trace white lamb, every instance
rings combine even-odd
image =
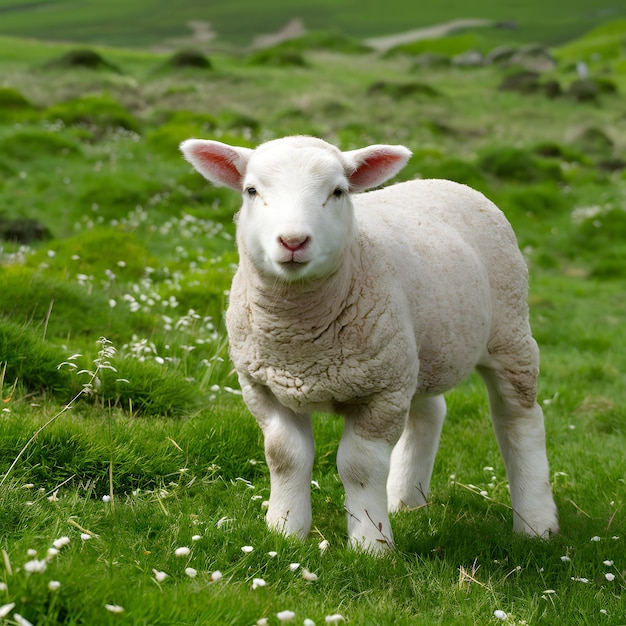
[[[544,538],[558,531],[557,511],[551,494],[542,411],[535,398],[539,354],[528,323],[527,270],[511,228],[503,214],[479,192],[447,180],[416,180],[361,194],[397,174],[412,153],[403,146],[376,145],[346,152],[313,137],[297,136],[268,141],[255,150],[191,138],[180,145],[185,156],[207,180],[244,193],[237,219],[237,242],[241,261],[232,284],[227,320],[231,357],[237,370],[245,402],[262,429],[271,483],[267,525],[288,535],[307,536],[312,524],[310,489],[314,451],[311,414],[317,411],[341,414],[346,422],[337,455],[338,470],[345,489],[349,539],[353,546],[378,553],[393,545],[388,512],[425,503],[445,412],[444,394],[476,368],[487,385],[492,420],[509,479],[515,531]]]

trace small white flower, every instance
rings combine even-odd
[[[582,577],[571,577],[571,580],[575,582],[580,582],[586,584],[590,581],[586,578]]]
[[[110,495],[105,495],[102,497],[102,501],[105,503],[111,502],[110,501]],[[106,605],[109,606],[114,606],[112,605]]]
[[[314,621],[308,618],[306,618],[303,622],[303,626],[316,626]]]
[[[0,618],[3,618],[10,613],[11,610],[15,607],[15,603],[11,603],[0,606]]]
[[[200,535],[195,535],[190,539],[195,542],[200,540],[203,537]]]
[[[320,489],[320,485],[319,485],[318,481],[314,480],[311,480],[311,485],[316,488],[319,489]]]
[[[545,594],[555,594],[556,592],[556,591],[552,589],[548,589],[543,592]]]
[[[300,564],[298,563],[292,563],[289,565],[289,569],[293,572],[295,572],[300,566]]]
[[[175,552],[175,556],[180,557],[184,557],[189,555],[191,551],[189,547],[184,546],[182,547],[176,548]]]
[[[33,626],[33,624],[28,620],[17,613],[16,612],[13,616],[13,617],[18,626]]]
[[[34,549],[28,549],[27,552],[27,556],[33,558],[31,557],[35,557],[37,555],[37,551]]]
[[[168,579],[168,575],[167,573],[163,571],[159,571],[155,569],[151,569],[157,582],[163,582],[167,577]]]
[[[263,579],[259,578],[254,578],[252,584],[252,590],[255,590],[260,587],[265,587],[267,582]]]
[[[507,613],[499,609],[494,611],[494,617],[501,620],[506,620],[507,618]]]
[[[484,497],[487,497],[488,496],[488,492],[484,490],[482,490],[481,492],[480,490],[480,495]]]
[[[53,546],[59,550],[70,543],[70,538],[66,536],[63,536],[58,539],[57,539],[53,542]]]
[[[122,606],[113,604],[105,604],[104,607],[106,610],[112,613],[120,614],[124,612],[124,608]]]
[[[267,555],[273,558],[276,557],[278,553],[275,551],[269,551]]]
[[[600,613],[604,615],[608,615],[608,611],[605,609],[600,609]]]
[[[333,614],[325,617],[325,623],[330,624],[332,624],[337,623],[341,621],[345,621],[345,618],[340,614]]]
[[[323,552],[329,548],[330,544],[328,540],[324,539],[319,543],[319,547],[318,545],[320,551]]]
[[[87,541],[91,540],[92,536],[90,534],[86,533],[82,533],[81,532],[80,537],[82,541]]]
[[[595,536],[591,538],[592,543],[593,542],[597,542],[601,541],[601,538],[599,536]]]
[[[42,560],[34,559],[29,561],[24,564],[24,570],[28,573],[42,573],[46,570],[47,566],[47,560]]]
[[[48,584],[48,588],[50,591],[54,591],[58,590],[61,586],[60,582],[55,580],[51,580]]]
[[[0,582],[0,592],[6,592],[8,589],[7,584],[1,581]]]
[[[318,576],[314,573],[309,571],[309,570],[303,568],[302,572],[302,576],[305,581],[312,582],[318,580]]]
[[[291,621],[295,618],[295,614],[293,611],[287,610],[283,610],[285,611],[281,611],[276,614],[277,617],[280,622],[286,622]]]
[[[606,573],[605,576],[606,580],[610,582],[614,581],[615,577],[616,576],[612,573]]]
[[[602,562],[604,563],[603,564],[608,567],[613,566],[614,562],[613,560],[606,560]]]
[[[222,517],[217,521],[216,526],[219,529],[224,525],[227,523],[235,521],[227,517]]]
[[[261,618],[256,622],[256,626],[268,626],[269,624],[269,620],[266,618]]]
[[[251,546],[244,546],[241,548],[242,552],[243,552],[247,554],[253,552],[254,550],[255,549]]]
[[[571,560],[569,556],[562,556],[560,557],[561,561],[566,562],[570,562]]]
[[[54,558],[54,557],[58,555],[60,551],[56,548],[52,547],[47,550],[47,555],[48,559]]]
[[[196,569],[191,567],[187,567],[185,570],[185,574],[191,578],[193,578],[197,576],[197,571]]]
[[[211,574],[211,581],[214,582],[219,581],[223,576],[223,575],[218,569]]]

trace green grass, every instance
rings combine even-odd
[[[606,70],[620,91],[592,103],[499,91],[506,72],[497,68],[432,68],[416,76],[410,58],[319,49],[320,36],[296,48],[306,66],[283,68],[224,53],[211,55],[211,71],[164,66],[167,55],[111,48],[97,48],[121,73],[82,69],[69,72],[45,67],[73,47],[0,38],[4,107],[0,118],[0,217],[3,227],[22,217],[38,221],[47,239],[0,243],[0,607],[3,623],[13,624],[16,612],[34,624],[253,624],[265,617],[274,626],[280,611],[293,610],[296,624],[340,613],[351,624],[496,624],[495,610],[507,613],[506,624],[623,624],[626,586],[626,358],[625,169],[618,165],[626,145],[622,100],[626,82],[623,51],[618,48]],[[312,131],[349,150],[370,143],[405,143],[415,154],[399,178],[438,176],[473,184],[495,200],[511,220],[531,271],[530,307],[534,332],[543,353],[539,400],[545,411],[552,486],[560,513],[562,534],[546,542],[515,537],[505,474],[489,420],[485,392],[477,375],[447,395],[448,411],[427,508],[395,515],[392,521],[398,550],[379,560],[347,550],[343,491],[334,463],[343,424],[332,416],[315,416],[316,456],[312,494],[315,529],[302,544],[267,533],[262,514],[270,489],[261,433],[242,403],[227,352],[223,313],[236,260],[232,218],[239,200],[231,191],[209,187],[180,157],[176,144],[192,135],[252,145],[271,137]],[[554,51],[563,60],[549,76],[566,86],[577,78],[571,62],[596,34]],[[113,369],[97,369],[104,335],[117,350],[108,359]],[[47,555],[55,539],[70,537],[57,555]],[[28,573],[35,558],[46,571]],[[618,22],[599,32],[613,38]],[[120,616],[107,610],[106,604],[123,606]],[[176,557],[177,547],[190,547],[189,556]],[[318,575],[315,581],[304,580],[303,568]]]
[[[407,0],[392,0],[386,4],[357,2],[353,0],[327,0],[286,4],[280,0],[266,0],[262,3],[245,0],[232,1],[214,0],[209,5],[191,0],[179,0],[167,3],[154,0],[140,0],[130,3],[114,0],[104,3],[93,0],[69,3],[56,0],[21,5],[13,0],[1,0],[0,5],[0,34],[110,45],[141,47],[167,44],[169,40],[189,36],[191,32],[187,24],[190,20],[206,20],[218,35],[217,45],[249,45],[256,35],[276,32],[294,18],[300,18],[309,30],[333,30],[361,38],[397,33],[460,18],[483,18],[498,22],[510,20],[519,23],[519,32],[506,30],[509,40],[540,41],[555,44],[578,36],[588,29],[610,18],[624,17],[624,8],[614,4],[599,5],[591,0],[572,0],[564,13],[561,3],[532,0],[511,7],[494,0],[475,0],[469,10],[463,2],[432,3],[419,7]]]

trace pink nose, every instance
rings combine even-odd
[[[294,252],[305,248],[309,240],[309,236],[281,236],[278,238],[281,246],[292,252]]]

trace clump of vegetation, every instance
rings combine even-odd
[[[69,134],[32,127],[26,127],[14,130],[0,139],[0,150],[5,158],[9,158],[23,163],[38,159],[43,155],[50,156],[76,156],[82,154],[82,148],[79,142]]]
[[[8,121],[15,120],[29,119],[36,110],[34,106],[21,92],[14,88],[6,86],[0,86],[0,121],[4,120]]]
[[[194,70],[209,70],[213,69],[213,65],[209,58],[203,53],[197,50],[190,49],[182,50],[175,53],[167,59],[160,69],[163,70],[189,69]]]
[[[51,234],[47,227],[37,220],[26,218],[7,218],[0,216],[0,239],[11,242],[26,244],[50,238]]]
[[[303,54],[297,51],[276,46],[255,51],[247,59],[248,64],[254,66],[268,66],[280,68],[287,68],[291,67],[300,68],[308,68],[309,64]]]
[[[413,56],[419,56],[425,54],[429,54],[444,55],[449,58],[472,49],[480,48],[481,41],[477,35],[470,33],[465,33],[430,39],[424,39],[409,43],[405,43],[395,46],[386,52],[384,56],[391,57],[401,54]]]
[[[85,48],[86,49],[77,49],[69,51],[60,57],[52,60],[45,64],[45,68],[57,70],[78,69],[82,69],[96,71],[108,71],[120,74],[122,73],[120,68],[106,59],[99,53],[93,50]]]
[[[46,109],[44,113],[45,118],[52,121],[59,120],[69,126],[77,125],[97,130],[97,137],[108,130],[123,129],[138,133],[141,131],[141,124],[124,106],[108,94],[90,94],[71,99]]]
[[[501,91],[511,91],[523,94],[542,94],[549,98],[555,98],[562,94],[562,89],[560,83],[555,79],[543,79],[540,73],[528,70],[521,70],[508,75],[502,80],[498,88]]]
[[[478,159],[478,165],[481,170],[501,180],[523,183],[531,183],[549,180],[556,181],[561,181],[563,177],[560,165],[549,160],[537,157],[527,150],[518,148],[495,146],[482,151]]]
[[[420,82],[402,82],[377,81],[369,86],[367,90],[367,95],[384,95],[396,99],[401,99],[415,97],[436,98],[442,95],[440,91],[431,85]]]

